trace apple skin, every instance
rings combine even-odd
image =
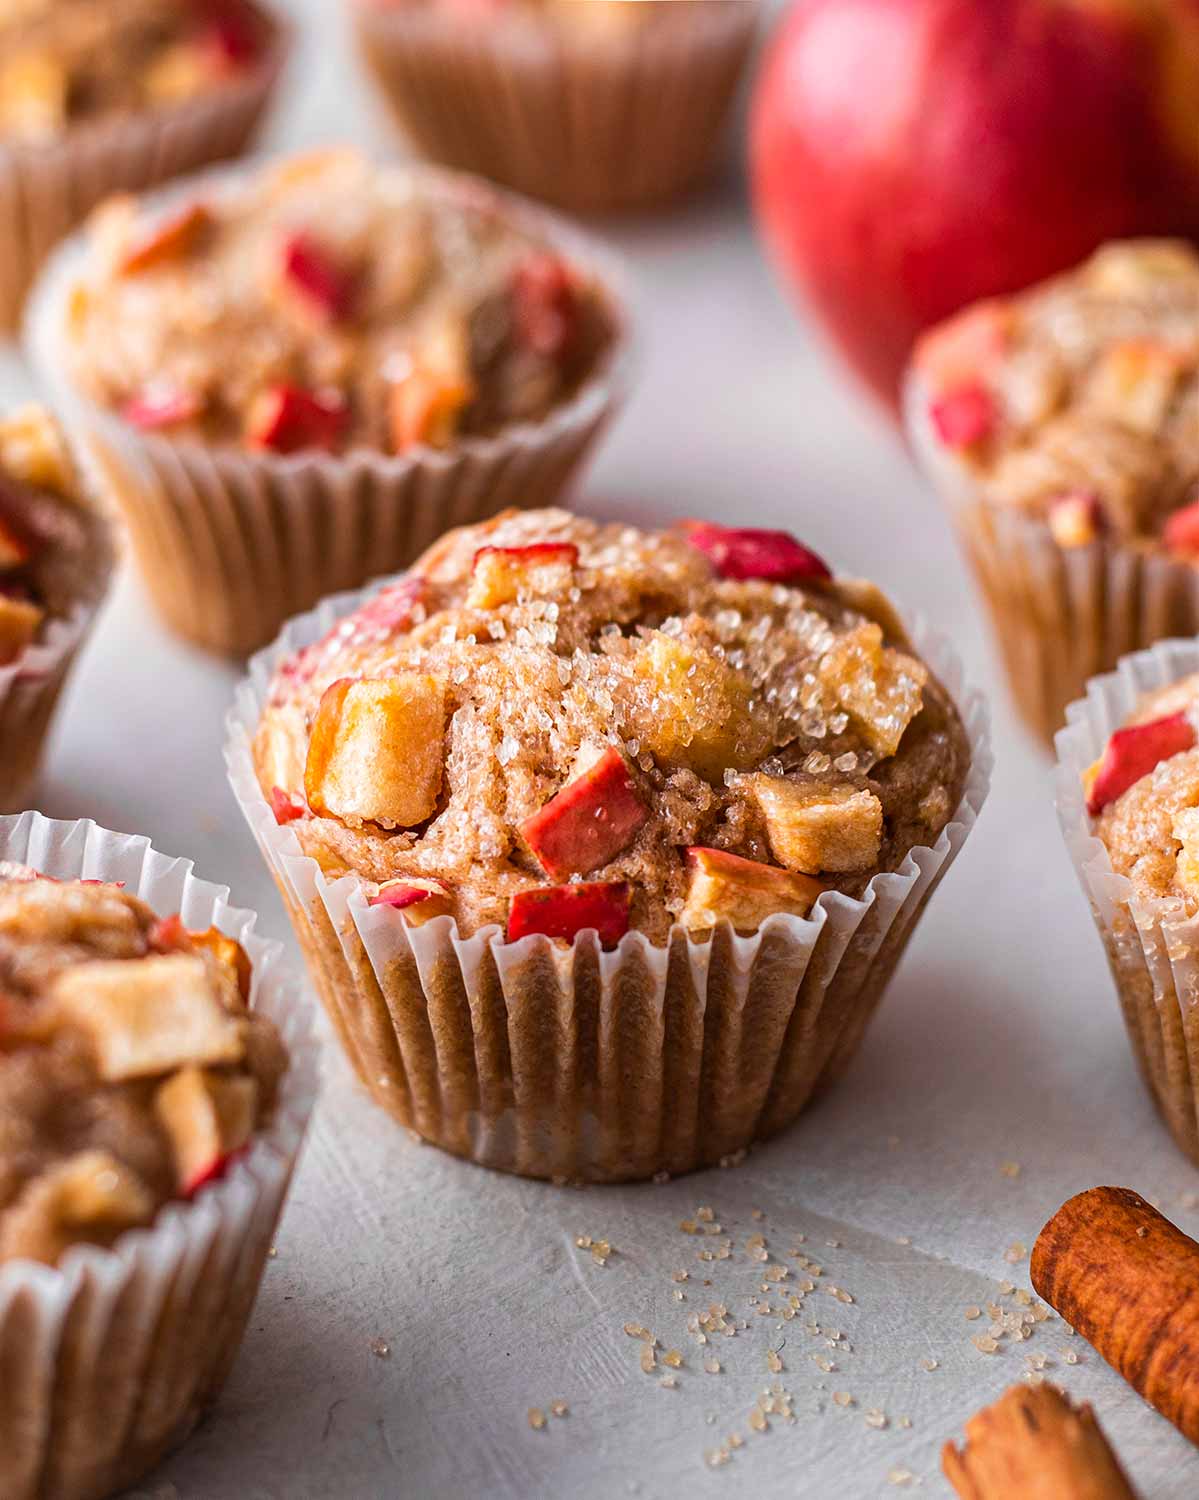
[[[1112,734],[1100,760],[1093,769],[1087,796],[1088,811],[1093,818],[1164,760],[1193,748],[1196,743],[1196,731],[1183,711],[1147,723],[1125,727]]]
[[[750,149],[754,199],[763,235],[775,259],[861,380],[892,410],[897,409],[900,373],[920,331],[979,298],[1008,294],[1080,262],[1105,240],[1149,234],[1199,236],[1199,9],[1189,0],[1079,0],[1066,6],[1049,0],[801,0],[780,23],[759,78],[751,115]]]
[[[287,455],[309,448],[331,450],[336,447],[348,422],[349,410],[340,396],[317,394],[291,385],[280,385],[265,393],[252,412],[248,438],[253,445]]]
[[[581,932],[594,929],[604,947],[614,946],[628,931],[631,891],[627,882],[583,882],[550,887],[531,888],[517,893],[511,900],[507,931],[508,940],[514,942],[533,933],[571,941]]]
[[[295,233],[285,237],[279,250],[283,276],[292,288],[324,317],[332,321],[342,320],[350,315],[354,299],[355,279],[338,265],[312,237],[303,233]]]
[[[520,825],[520,833],[548,875],[557,881],[574,874],[585,875],[611,862],[630,843],[649,816],[622,754],[611,745],[587,771],[562,787],[560,791]]]
[[[530,255],[517,265],[512,278],[511,291],[515,330],[520,343],[533,353],[550,360],[561,360],[569,356],[577,340],[579,320],[578,302],[574,277],[568,265],[555,255],[541,252]]]
[[[1166,521],[1162,534],[1165,546],[1171,551],[1191,559],[1199,558],[1199,499],[1172,513]]]
[[[823,559],[799,542],[788,532],[748,528],[727,528],[712,522],[689,521],[683,524],[687,540],[711,560],[720,578],[735,580],[761,580],[783,583],[830,580],[833,574]]]
[[[192,203],[155,225],[126,249],[119,262],[119,271],[125,275],[134,275],[189,254],[199,243],[213,223],[212,212],[202,203]]]

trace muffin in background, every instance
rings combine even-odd
[[[1191,639],[1166,641],[1122,659],[1118,670],[1088,683],[1087,696],[1069,707],[1067,727],[1058,734],[1057,807],[1063,833],[1104,945],[1138,1067],[1178,1147],[1199,1165],[1199,1028],[1194,1005],[1199,979],[1199,645]]]
[[[362,55],[403,130],[423,154],[448,165],[473,171],[573,212],[597,214],[659,209],[694,188],[710,173],[721,147],[737,86],[752,47],[759,14],[757,0],[431,0],[351,0]]]
[[[310,1007],[277,947],[254,935],[252,914],[229,907],[225,890],[196,880],[187,862],[161,857],[142,839],[28,813],[0,819],[0,928],[4,935],[7,974],[0,1014],[0,1349],[7,1398],[0,1403],[0,1490],[7,1500],[99,1500],[135,1482],[184,1439],[217,1397],[240,1346],[310,1111],[315,1083]]]
[[[43,756],[44,745],[59,696],[108,587],[115,558],[109,524],[94,506],[56,420],[43,407],[28,406],[0,415],[0,811],[12,811],[26,805]]]
[[[833,578],[821,560],[786,534],[699,524],[660,533],[595,523],[553,510],[511,515],[448,534],[407,573],[379,591],[335,602],[292,625],[254,665],[231,718],[227,755],[235,791],[279,884],[325,1004],[362,1081],[381,1105],[437,1145],[487,1165],[539,1177],[617,1181],[713,1165],[785,1126],[851,1058],[923,906],[974,822],[990,772],[983,708],[962,692],[957,660],[938,646],[922,661],[885,598],[868,583]]]
[[[531,506],[556,496],[601,430],[621,390],[626,317],[615,267],[598,247],[547,215],[478,181],[431,169],[378,166],[350,150],[331,150],[195,181],[147,204],[113,201],[57,257],[35,299],[29,327],[34,357],[126,516],[148,586],[167,622],[196,643],[235,654],[260,645],[296,609],[408,562],[449,524],[489,516],[510,503]]]
[[[0,328],[15,329],[26,293],[48,251],[100,201],[115,191],[145,189],[176,175],[239,153],[246,147],[268,103],[286,51],[287,29],[278,17],[250,0],[22,0],[0,8],[0,220],[6,247],[0,266]]]
[[[1111,668],[1122,655],[1168,636],[1199,632],[1199,253],[1181,241],[1138,240],[1107,245],[1078,269],[1018,295],[977,304],[926,335],[917,347],[907,385],[906,406],[912,443],[951,510],[991,614],[1018,709],[1034,733],[1049,742],[1089,677]]]

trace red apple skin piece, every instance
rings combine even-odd
[[[349,317],[353,305],[356,279],[339,266],[309,234],[296,233],[286,237],[281,247],[281,263],[284,276],[290,285],[324,316],[333,322]]]
[[[1090,786],[1087,801],[1088,812],[1094,818],[1139,780],[1150,773],[1164,760],[1193,748],[1196,743],[1196,732],[1185,713],[1181,712],[1149,722],[1117,730],[1109,740]]]
[[[119,260],[118,270],[126,275],[136,274],[189,254],[199,243],[214,221],[211,212],[203,203],[193,203],[157,224],[126,250]]]
[[[307,812],[306,804],[302,801],[280,787],[276,786],[271,789],[269,800],[272,812],[278,825],[283,826],[303,818]]]
[[[387,906],[397,909],[405,909],[428,901],[433,898],[445,899],[451,895],[450,888],[438,881],[431,880],[422,885],[408,884],[402,881],[387,882],[375,895],[368,898],[368,906]]]
[[[631,889],[627,882],[593,882],[534,888],[517,893],[510,902],[507,932],[508,940],[513,942],[536,933],[571,941],[581,932],[594,929],[604,947],[616,945],[628,930]]]
[[[129,399],[121,409],[124,419],[141,430],[152,431],[173,427],[193,420],[201,414],[204,404],[202,398],[196,393],[177,391],[171,392],[148,393]]]
[[[929,418],[938,440],[945,446],[958,451],[969,449],[986,440],[995,431],[997,414],[994,402],[988,391],[977,383],[962,386],[931,401],[929,407]]]
[[[0,510],[0,571],[13,571],[27,564],[33,556],[34,549],[31,539]]]
[[[747,528],[726,528],[715,523],[693,521],[686,524],[686,540],[710,558],[720,577],[735,580],[760,580],[783,583],[830,580],[833,575],[827,564],[817,555],[786,532]]]
[[[205,1187],[224,1178],[234,1163],[245,1154],[249,1147],[243,1147],[221,1156],[205,1167],[197,1171],[183,1183],[180,1189],[180,1197],[185,1201],[190,1201]]]
[[[173,914],[156,921],[149,931],[147,938],[148,947],[154,952],[165,953],[180,951],[186,952],[195,951],[191,935],[179,914]]]
[[[349,409],[340,397],[322,396],[294,386],[279,386],[266,393],[255,407],[248,436],[252,444],[285,455],[308,449],[334,450],[348,422]]]
[[[200,7],[202,18],[201,42],[222,70],[237,72],[252,66],[262,54],[262,29],[252,14],[237,0],[207,0]]]
[[[774,258],[857,375],[883,403],[897,410],[900,375],[915,338],[923,330],[977,299],[1009,293],[1078,264],[1104,241],[1146,234],[1199,238],[1199,153],[1195,148],[1194,59],[1199,48],[1199,13],[1192,4],[1115,6],[1092,0],[1066,5],[1029,0],[801,0],[778,25],[758,79],[751,112],[751,169],[760,227]]]
[[[1163,541],[1168,550],[1190,557],[1199,558],[1199,499],[1170,514],[1163,529]]]
[[[545,252],[528,256],[519,263],[513,274],[511,286],[514,325],[518,341],[533,353],[551,360],[562,360],[569,356],[578,336],[579,314],[576,287],[570,267],[557,256]]]
[[[518,830],[551,879],[562,881],[573,874],[585,875],[607,864],[627,847],[649,816],[622,754],[610,746],[591,768],[567,784],[539,810],[521,823]]]
[[[329,816],[320,794],[319,778],[309,779],[308,768],[328,765],[336,742],[337,728],[345,698],[356,679],[351,677],[334,680],[324,691],[313,720],[305,771],[305,795],[310,809],[318,816]]]

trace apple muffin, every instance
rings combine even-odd
[[[135,426],[213,444],[241,444],[284,455],[310,448],[338,454],[358,447],[398,455],[423,446],[443,448],[517,424],[538,422],[578,391],[612,340],[615,327],[602,290],[586,271],[504,211],[504,203],[482,185],[451,196],[406,170],[375,166],[354,152],[330,152],[290,161],[160,213],[145,214],[132,199],[107,205],[93,225],[91,263],[72,292],[66,333],[73,374],[87,396]]]
[[[34,143],[52,139],[81,122],[178,103],[224,83],[258,61],[270,35],[261,14],[241,0],[12,0],[0,10],[0,135]]]
[[[976,304],[926,335],[917,346],[908,398],[916,439],[954,507],[997,624],[1020,707],[1043,735],[1051,737],[1088,676],[1111,667],[1120,655],[1168,634],[1192,634],[1199,625],[1199,252],[1181,241],[1138,240],[1107,245],[1075,270],[1015,296]]]
[[[93,881],[58,882],[23,866],[0,864],[0,942],[4,972],[0,1014],[0,1263],[20,1258],[55,1265],[73,1245],[111,1247],[127,1230],[149,1226],[167,1202],[190,1199],[223,1172],[271,1117],[287,1056],[271,1020],[248,1009],[251,965],[239,944],[216,929],[190,933],[177,916],[162,918],[117,885]]]
[[[871,584],[839,578],[789,534],[695,522],[655,533],[550,511],[515,513],[447,534],[411,570],[335,619],[314,616],[270,654],[231,759],[237,791],[275,871],[341,1037],[374,1096],[429,1139],[477,1160],[534,1175],[616,1180],[714,1162],[785,1123],[853,1050],[920,908],[973,819],[986,763],[943,681],[914,648],[890,605]],[[663,1123],[663,1101],[681,1090],[678,1119]]]

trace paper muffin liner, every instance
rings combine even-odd
[[[214,925],[243,943],[255,967],[251,1004],[275,1021],[292,1058],[273,1120],[222,1180],[203,1188],[192,1202],[167,1205],[150,1228],[128,1232],[109,1251],[85,1245],[71,1249],[56,1269],[20,1259],[0,1265],[0,1492],[6,1500],[99,1500],[132,1484],[186,1437],[217,1396],[233,1363],[252,1307],[314,1099],[317,1074],[311,1003],[297,973],[282,962],[282,947],[254,933],[255,915],[228,905],[228,889],[195,878],[190,862],[161,855],[145,839],[107,831],[88,821],[53,821],[31,812],[0,819],[0,855],[62,878],[118,880],[163,914],[179,911],[190,928]]]
[[[71,287],[86,262],[89,244],[81,232],[54,255],[31,299],[27,323],[27,349],[41,380],[92,463],[97,484],[123,511],[145,584],[162,617],[178,634],[212,651],[242,656],[273,638],[284,621],[323,598],[409,564],[447,529],[484,520],[509,507],[538,508],[556,501],[625,395],[630,361],[630,326],[623,271],[615,256],[556,217],[458,174],[424,167],[402,169],[444,199],[477,200],[482,189],[510,221],[554,246],[595,281],[605,295],[615,327],[613,342],[579,390],[540,421],[512,424],[493,436],[466,437],[447,450],[425,448],[397,457],[361,447],[341,456],[310,451],[290,456],[144,432],[86,398],[69,376],[62,329]],[[225,171],[194,178],[148,200],[150,211],[201,191],[212,194],[235,185],[242,173]]]
[[[110,193],[145,190],[180,174],[242,153],[249,143],[271,97],[287,51],[289,30],[279,19],[264,10],[258,12],[270,26],[270,38],[258,63],[199,97],[121,117],[80,123],[58,138],[45,142],[0,141],[0,217],[5,249],[0,261],[0,329],[12,332],[19,326],[22,304],[40,266],[55,245]]]
[[[1122,659],[1117,670],[1087,683],[1086,697],[1068,706],[1068,725],[1057,734],[1056,804],[1064,838],[1104,945],[1137,1064],[1177,1145],[1195,1164],[1199,1159],[1199,917],[1188,917],[1181,899],[1139,897],[1130,880],[1115,873],[1105,846],[1094,834],[1086,809],[1082,775],[1102,754],[1110,735],[1135,711],[1144,695],[1199,671],[1199,640],[1165,640]]]
[[[927,393],[919,380],[910,376],[904,399],[910,443],[950,512],[990,614],[1015,706],[1031,730],[1049,747],[1065,721],[1067,706],[1084,692],[1089,677],[1113,669],[1122,656],[1165,638],[1199,633],[1199,570],[1185,561],[1105,540],[1074,547],[1059,546],[1045,522],[985,496],[970,470],[938,442],[930,426]]]
[[[80,650],[87,639],[97,611],[106,596],[115,563],[115,544],[102,514],[90,519],[89,544],[78,558],[75,571],[72,607],[67,613],[48,620],[41,638],[23,650],[12,663],[0,666],[0,813],[14,811],[26,805],[41,764],[42,754],[58,700]]]
[[[575,212],[600,213],[658,207],[695,186],[713,166],[757,27],[758,0],[637,0],[662,12],[649,24],[599,33],[594,25],[520,12],[468,18],[439,3],[383,5],[357,0],[354,11],[361,52],[401,127],[423,153],[449,165],[466,168]]]
[[[634,931],[605,953],[591,932],[562,947],[539,935],[508,943],[495,925],[463,938],[449,916],[412,928],[392,910],[367,905],[367,889],[355,875],[332,880],[304,853],[292,827],[279,827],[257,781],[251,747],[275,668],[282,659],[318,638],[370,596],[366,591],[332,600],[287,627],[273,647],[255,657],[229,716],[226,758],[233,790],[277,882],[314,979],[348,1057],[368,1091],[395,1118],[438,1146],[489,1167],[557,1180],[621,1181],[682,1172],[720,1162],[789,1124],[819,1089],[836,1080],[859,1043],[922,910],[973,826],[988,790],[992,762],[986,704],[964,685],[961,665],[948,643],[920,630],[915,643],[960,707],[973,757],[961,804],[933,848],[914,848],[898,871],[873,877],[862,900],[826,891],[806,919],[776,913],[751,937],[737,936],[725,922],[704,942],[676,926],[660,949]]]

